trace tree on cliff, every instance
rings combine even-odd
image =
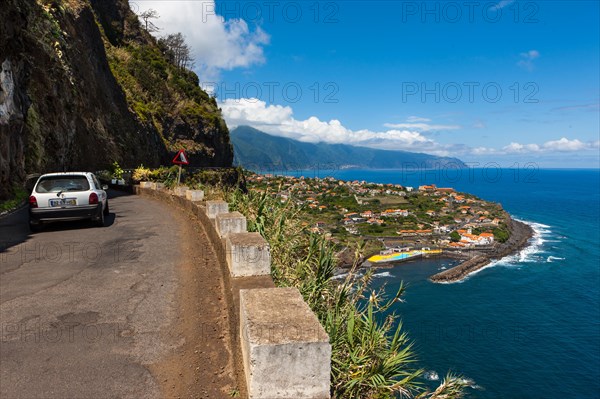
[[[192,69],[195,61],[191,55],[191,48],[185,41],[185,36],[181,33],[177,33],[175,34],[171,34],[159,39],[159,43],[163,48],[166,56],[177,66],[182,69]]]
[[[144,24],[145,30],[151,33],[156,32],[160,30],[151,20],[160,18],[160,17],[157,11],[153,9],[148,9],[140,14],[140,18],[143,20]]]

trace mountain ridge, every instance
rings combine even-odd
[[[271,135],[249,126],[239,126],[229,132],[234,149],[234,164],[251,169],[280,169],[284,170],[309,169],[317,167],[354,168],[381,169],[410,169],[444,167],[452,166],[465,169],[465,164],[457,158],[449,157],[443,157],[427,154],[396,150],[387,150],[341,144],[317,143],[308,143],[284,137]]]

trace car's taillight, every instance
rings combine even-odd
[[[89,204],[92,205],[94,204],[98,204],[98,195],[96,193],[92,192],[89,196]]]
[[[35,196],[33,196],[33,195],[29,197],[29,204],[31,208],[37,208],[38,206],[37,200]]]

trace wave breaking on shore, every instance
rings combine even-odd
[[[542,247],[552,233],[551,226],[540,223],[517,219],[513,219],[516,221],[528,225],[533,231],[533,235],[528,241],[529,244],[516,253],[508,255],[497,260],[492,261],[487,267],[502,266],[517,266],[522,263],[531,262],[536,261],[535,256],[541,253],[545,252]]]
[[[451,269],[441,272],[430,277],[430,281],[435,283],[446,284],[459,283],[479,272],[485,269],[500,265],[505,266],[513,266],[525,262],[533,261],[533,256],[538,253],[542,252],[542,246],[546,240],[547,236],[552,233],[549,226],[539,223],[516,219],[512,219],[514,226],[513,236],[509,242],[500,247],[496,256],[492,255],[477,255],[472,258],[467,260]]]

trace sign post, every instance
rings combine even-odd
[[[182,169],[182,165],[186,165],[190,164],[185,153],[183,149],[181,149],[176,155],[173,160],[173,164],[177,164],[179,166],[177,182],[177,186],[181,185],[180,184],[181,173]]]

